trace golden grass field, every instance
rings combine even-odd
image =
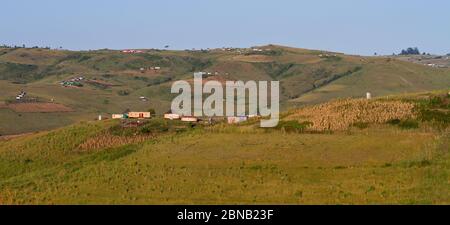
[[[415,113],[413,112],[414,104],[400,101],[377,101],[362,99],[344,99],[307,107],[297,110],[285,119],[292,119],[302,121],[309,121],[313,124],[309,129],[318,131],[333,130],[345,130],[356,123],[384,123],[396,119],[403,120],[415,118]]]

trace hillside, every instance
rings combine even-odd
[[[147,110],[153,107],[159,114],[168,111],[172,97],[169,92],[171,83],[177,79],[192,79],[192,72],[203,71],[211,73],[209,79],[228,80],[281,80],[281,102],[284,109],[302,105],[323,102],[336,98],[361,96],[370,91],[374,96],[444,89],[450,87],[450,70],[446,68],[434,68],[390,58],[353,56],[323,51],[301,49],[272,45],[242,49],[217,49],[190,51],[173,51],[152,49],[126,53],[114,50],[77,51],[13,48],[0,49],[0,135],[21,133],[55,128],[83,120],[91,120],[99,114],[106,116],[129,109],[138,110]],[[34,101],[60,104],[73,110],[67,112],[57,112],[39,113],[14,111],[9,105],[15,103],[15,96],[22,90],[26,91],[28,97]],[[63,87],[59,82],[68,81],[80,86]],[[69,80],[83,76],[83,82]],[[139,97],[146,97],[149,101],[142,101]]]
[[[55,130],[0,140],[0,204],[269,204],[450,204],[449,182],[450,160],[450,95],[445,92],[434,92],[378,98],[372,100],[350,99],[328,102],[285,112],[282,120],[277,128],[265,129],[257,127],[258,121],[251,121],[238,125],[216,124],[212,126],[190,124],[153,118],[140,128],[123,128],[117,120],[84,122]],[[343,119],[346,124],[337,126],[332,113],[351,116]],[[372,110],[377,113],[368,114]]]

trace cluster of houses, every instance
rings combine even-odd
[[[447,66],[439,64],[431,63],[429,63],[425,65],[435,68],[446,68]]]
[[[144,53],[144,51],[140,50],[126,49],[128,50],[123,50],[120,52],[125,53],[133,53],[131,54],[136,53]]]
[[[318,56],[321,58],[333,57],[337,57],[337,54],[319,54]]]
[[[66,87],[72,87],[70,86],[76,87],[80,87],[84,85],[81,82],[85,80],[86,79],[82,76],[79,77],[71,78],[72,79],[61,81],[60,84],[61,86]]]
[[[433,55],[428,54],[426,55],[418,55],[408,56],[405,58],[403,58],[403,60],[411,62],[416,63],[435,68],[449,68],[450,66],[450,60],[449,56],[445,56]],[[402,59],[402,58],[403,57],[399,58]]]
[[[149,119],[152,117],[150,112],[136,112],[128,111],[130,112],[125,112],[121,114],[112,114],[112,119]],[[171,120],[179,120],[185,122],[198,122],[201,120],[197,117],[193,116],[182,116],[178,114],[172,113],[165,113],[163,116],[164,119]],[[227,123],[230,124],[235,124],[247,121],[250,118],[255,118],[259,116],[255,115],[251,115],[249,116],[231,116],[226,118]],[[209,118],[209,122],[211,122],[213,118]]]
[[[215,73],[209,72],[204,72],[202,73],[207,76],[210,75],[208,76],[217,75],[221,74],[217,71],[213,72]]]
[[[164,115],[164,119],[173,120],[180,120],[184,122],[197,122],[200,120],[196,117],[192,116],[182,116],[178,114],[170,113],[165,113]]]
[[[173,120],[180,120],[186,122],[197,122],[200,120],[196,117],[192,116],[181,116],[177,114],[171,113],[167,113],[165,114],[164,115],[164,119]],[[259,117],[255,115],[251,115],[249,116],[230,116],[226,118],[227,123],[230,124],[235,124],[247,121],[250,118],[254,118]],[[211,121],[212,119],[213,118],[208,119]]]
[[[221,48],[217,48],[209,49],[211,48],[201,49],[197,49],[193,48],[191,49],[187,49],[184,51],[193,52],[203,52],[216,51],[231,52],[235,52],[239,54],[242,54],[252,52],[260,52],[269,51],[272,49],[266,48],[259,48],[255,47],[249,48],[243,48],[227,47],[223,47]]]
[[[266,50],[267,50],[267,51],[271,49],[265,49],[255,48],[250,49],[254,52],[262,52]]]
[[[26,93],[27,92],[22,91],[16,96],[16,100],[21,100],[25,97]]]
[[[135,112],[129,111],[131,112],[125,112],[121,114],[112,114],[112,119],[147,119],[151,118],[151,113],[149,112]],[[164,114],[164,119],[175,120],[180,120],[186,122],[197,122],[200,120],[196,117],[190,116],[181,116],[177,114],[169,113]]]
[[[146,68],[142,67],[140,69],[141,72],[144,72],[146,70],[153,71],[157,71],[161,70],[161,67],[157,66],[153,66],[155,67],[150,67]]]
[[[112,114],[112,119],[125,119],[129,118],[140,119],[151,118],[151,113],[149,112],[125,112],[121,114]]]

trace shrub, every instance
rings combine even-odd
[[[419,117],[421,121],[432,122],[443,127],[448,127],[450,124],[450,112],[446,111],[448,112],[443,111],[426,109],[421,109],[420,112]]]
[[[288,132],[303,132],[304,130],[312,125],[312,123],[308,121],[300,122],[296,120],[290,120],[288,121],[280,121],[277,126],[278,129],[281,129]]]
[[[157,114],[156,113],[155,109],[151,108],[147,111],[149,111],[151,116],[153,117]]]
[[[357,122],[353,124],[353,126],[358,128],[361,129],[365,129],[369,127],[369,123],[365,122]]]
[[[403,129],[415,129],[419,127],[419,123],[415,120],[413,120],[409,119],[411,120],[400,121],[400,123],[398,123],[398,126]]]
[[[122,96],[126,96],[130,94],[130,91],[128,90],[119,90],[118,93],[118,95]]]
[[[398,119],[391,119],[393,120],[389,120],[387,123],[391,125],[397,125],[402,121]]]

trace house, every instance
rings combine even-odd
[[[129,112],[128,115],[129,118],[150,118],[151,116],[150,112]]]
[[[176,118],[176,120],[180,119],[180,115],[171,113],[167,113],[165,114],[164,115],[164,119],[175,120]]]
[[[182,118],[181,116],[181,121],[186,122],[197,122],[198,120],[199,119],[193,116],[183,116]]]
[[[247,121],[248,117],[246,116],[238,116],[234,117],[227,117],[227,120],[228,124],[235,124],[240,123],[246,121]]]
[[[112,119],[121,119],[125,118],[124,115],[125,114],[112,114]]]

